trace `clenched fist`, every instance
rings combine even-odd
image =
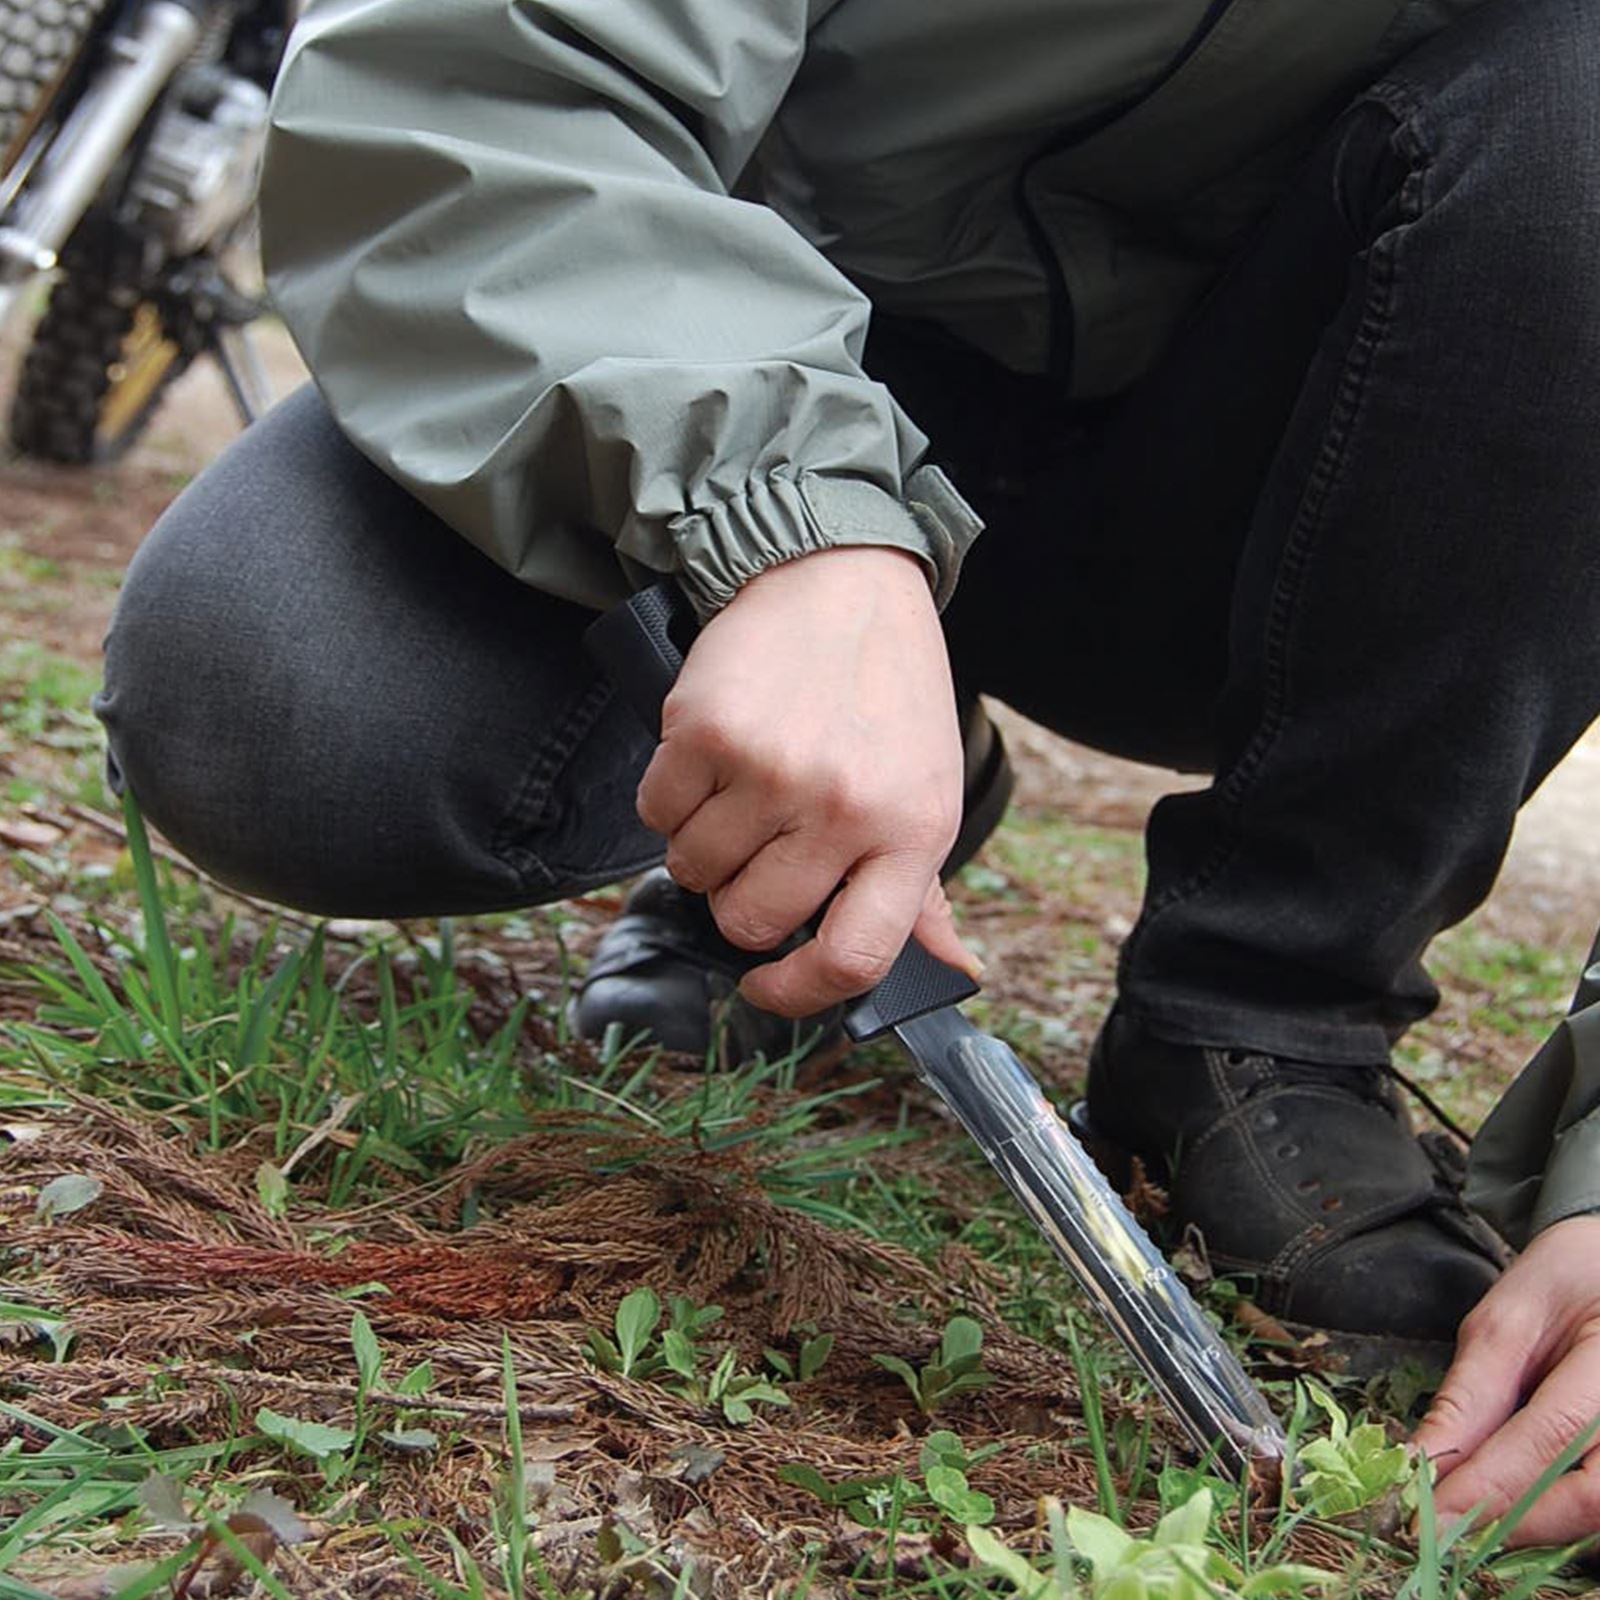
[[[938,958],[970,972],[979,965],[957,936],[937,875],[959,828],[962,801],[962,750],[946,649],[924,572],[916,557],[886,547],[849,547],[816,552],[768,570],[747,584],[697,637],[663,709],[660,744],[638,788],[638,813],[647,826],[667,836],[667,870],[684,888],[707,893],[718,926],[731,943],[752,952],[773,949],[810,918],[842,883],[814,939],[784,958],[752,969],[740,987],[751,1004],[789,1017],[805,1016],[874,987],[912,932]]]

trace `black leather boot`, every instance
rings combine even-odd
[[[1366,1375],[1410,1358],[1441,1367],[1447,1363],[1459,1323],[1498,1277],[1508,1255],[1497,1237],[1461,1204],[1459,1153],[1440,1136],[1417,1137],[1384,1064],[1352,1068],[1289,1060],[1257,1052],[1168,1044],[1118,1009],[1112,1011],[1094,1047],[1080,1128],[1115,1178],[1117,1158],[1137,1154],[1152,1178],[1169,1190],[1171,1231],[1199,1230],[1210,1264],[1298,1335],[1321,1329],[1352,1372]]]
[[[739,1062],[760,1053],[772,1061],[809,1043],[812,1052],[838,1042],[842,1007],[798,1022],[760,1011],[737,996],[737,982],[753,965],[773,959],[773,953],[751,954],[729,944],[717,929],[705,897],[685,891],[660,868],[643,878],[599,943],[569,1012],[575,1033],[597,1039],[615,1022],[628,1035],[644,1034],[666,1048],[705,1056],[720,1019],[727,1058]],[[1001,736],[977,698],[961,702],[965,771],[963,823],[942,871],[946,878],[972,857],[998,824],[1009,801],[1014,781]]]

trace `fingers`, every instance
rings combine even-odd
[[[1543,1493],[1511,1532],[1507,1540],[1509,1546],[1560,1545],[1574,1543],[1600,1534],[1600,1462],[1592,1455],[1578,1471],[1565,1474]]]
[[[795,831],[776,835],[763,845],[731,881],[713,891],[709,901],[720,931],[731,943],[746,950],[765,950],[776,946],[815,914],[851,867],[852,855],[835,841]]]
[[[831,1005],[867,992],[880,981],[901,949],[923,909],[927,880],[920,861],[902,856],[882,856],[863,861],[828,910],[815,937],[782,960],[759,968],[744,977],[740,991],[756,1007],[790,1017],[809,1016]]]
[[[729,884],[765,847],[782,844],[790,823],[781,811],[754,803],[742,796],[723,789],[706,800],[670,835],[665,865],[676,882],[693,892],[710,894]]]
[[[675,738],[665,734],[647,767],[636,793],[636,811],[645,826],[670,838],[721,787],[722,766],[692,739]]]
[[[913,929],[913,935],[931,955],[977,980],[982,976],[983,963],[962,941],[956,928],[953,911],[942,884],[936,878],[927,891],[921,913]]]
[[[1498,1516],[1509,1510],[1539,1479],[1566,1448],[1589,1431],[1600,1416],[1600,1334],[1600,1329],[1575,1343],[1534,1392],[1524,1408],[1512,1414],[1482,1440],[1467,1447],[1469,1456],[1441,1483],[1435,1499],[1441,1516],[1462,1516],[1481,1506],[1485,1516]],[[1564,1480],[1542,1496],[1539,1517],[1516,1530],[1519,1542],[1527,1542],[1542,1523],[1559,1524],[1563,1518],[1600,1509],[1595,1482],[1568,1487]],[[1470,1414],[1474,1429],[1479,1429],[1492,1410],[1487,1406]],[[1600,1532],[1600,1522],[1592,1520],[1579,1533]],[[1564,1491],[1552,1510],[1548,1503],[1558,1487]],[[1472,1432],[1463,1431],[1459,1437],[1472,1438]],[[1498,1409],[1501,1389],[1492,1409]]]
[[[1456,1356],[1414,1440],[1417,1449],[1434,1461],[1438,1478],[1448,1477],[1509,1419],[1521,1401],[1529,1376],[1541,1320],[1537,1304],[1514,1292],[1508,1295],[1502,1282],[1462,1324]]]

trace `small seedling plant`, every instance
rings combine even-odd
[[[923,1415],[932,1416],[940,1406],[964,1394],[982,1390],[992,1383],[994,1377],[981,1369],[983,1332],[980,1324],[970,1317],[958,1314],[948,1321],[933,1358],[917,1370],[902,1358],[887,1354],[874,1354],[872,1359],[877,1365],[901,1378]]]
[[[1302,1426],[1310,1404],[1319,1408],[1328,1419],[1329,1434],[1302,1442],[1298,1448],[1294,1498],[1317,1516],[1328,1517],[1344,1516],[1373,1504],[1393,1490],[1409,1490],[1416,1471],[1405,1445],[1392,1441],[1382,1425],[1359,1416],[1352,1421],[1342,1406],[1322,1386],[1308,1380],[1300,1384],[1297,1399],[1297,1420]]]
[[[351,1340],[357,1371],[355,1427],[346,1428],[286,1415],[264,1406],[254,1416],[257,1431],[290,1451],[316,1461],[329,1487],[336,1486],[353,1474],[372,1432],[371,1405],[382,1386],[382,1351],[368,1318],[358,1307],[352,1317]],[[377,1439],[396,1454],[417,1455],[439,1448],[440,1440],[430,1429],[411,1426],[403,1409],[395,1427],[377,1431]],[[413,1399],[422,1402],[435,1381],[431,1363],[425,1360],[410,1370],[385,1400]]]
[[[967,1543],[978,1563],[1000,1575],[1024,1600],[1253,1600],[1257,1597],[1318,1595],[1341,1580],[1337,1574],[1307,1565],[1282,1562],[1247,1575],[1212,1543],[1213,1496],[1204,1486],[1163,1517],[1148,1537],[1131,1534],[1107,1517],[1048,1498],[1043,1503],[1053,1560],[1048,1566],[1037,1565],[980,1525],[966,1527]]]
[[[602,1370],[657,1383],[701,1409],[719,1413],[732,1426],[746,1426],[755,1419],[755,1406],[787,1407],[792,1403],[787,1391],[771,1378],[739,1368],[737,1349],[729,1344],[714,1361],[697,1341],[724,1314],[719,1306],[697,1307],[685,1297],[675,1296],[669,1302],[669,1325],[660,1331],[661,1303],[653,1290],[643,1286],[624,1297],[614,1316],[615,1339],[596,1329],[588,1332],[589,1356]],[[831,1347],[832,1339],[812,1340],[810,1362],[802,1346],[799,1371],[807,1378],[819,1370]]]
[[[995,1504],[988,1495],[969,1487],[968,1474],[973,1467],[997,1453],[1001,1446],[991,1445],[969,1453],[956,1433],[941,1429],[927,1436],[920,1454],[921,1479],[901,1473],[829,1482],[814,1467],[795,1463],[780,1470],[780,1479],[803,1489],[864,1528],[918,1532],[930,1531],[944,1518],[956,1526],[988,1524],[995,1515]]]

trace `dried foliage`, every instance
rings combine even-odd
[[[554,1474],[534,1540],[558,1583],[594,1567],[602,1523],[620,1516],[669,1562],[693,1556],[719,1593],[751,1594],[798,1567],[808,1542],[848,1558],[853,1531],[778,1473],[799,1460],[834,1478],[916,1470],[921,1422],[899,1384],[870,1360],[878,1352],[925,1362],[951,1309],[983,1306],[992,1287],[967,1255],[953,1250],[933,1269],[909,1253],[782,1208],[761,1189],[757,1161],[741,1149],[710,1154],[554,1113],[531,1134],[465,1162],[444,1183],[353,1212],[271,1217],[254,1193],[255,1152],[197,1155],[157,1123],[87,1099],[0,1151],[0,1234],[14,1287],[66,1316],[75,1335],[70,1360],[55,1365],[36,1345],[0,1352],[0,1394],[51,1424],[78,1427],[114,1414],[164,1445],[228,1437],[261,1405],[347,1427],[356,1412],[357,1376],[350,1344],[351,1289],[383,1342],[389,1384],[426,1356],[436,1377],[424,1405],[380,1387],[367,1401],[376,1411],[423,1413],[444,1447],[385,1469],[381,1505],[355,1505],[334,1534],[302,1547],[296,1560],[350,1596],[401,1593],[411,1584],[374,1519],[417,1519],[416,1549],[440,1573],[453,1570],[446,1529],[481,1559],[490,1558],[493,1498],[506,1461],[499,1369],[502,1334],[510,1340],[530,1457]],[[780,1417],[735,1430],[659,1386],[596,1371],[581,1348],[588,1328],[608,1321],[621,1295],[640,1283],[727,1307],[719,1331],[752,1362],[804,1320],[836,1333],[831,1359]],[[983,1359],[996,1381],[950,1419],[973,1444],[1004,1443],[973,1475],[1013,1523],[1029,1521],[1039,1491],[1092,1496],[1093,1468],[1062,1445],[1077,1425],[1070,1362],[992,1322]],[[39,1188],[67,1173],[98,1178],[103,1191],[83,1210],[41,1221],[34,1212]]]

